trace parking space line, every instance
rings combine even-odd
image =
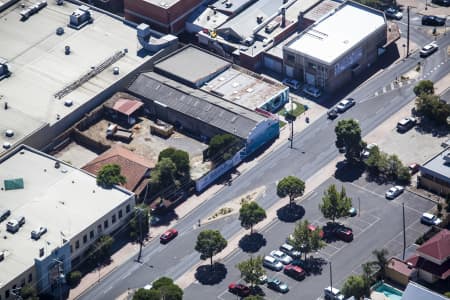
[[[216,297],[221,300],[226,300],[221,296],[226,295],[224,294],[228,292],[229,291],[225,290]]]
[[[352,182],[350,184],[357,188],[358,188],[378,197],[383,198],[385,198],[379,194],[376,193],[364,187],[357,185]]]

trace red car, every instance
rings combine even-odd
[[[310,224],[309,223],[308,228],[310,231],[315,231],[318,227],[312,224]],[[319,234],[320,238],[323,239],[324,235],[324,233],[322,229],[320,229]]]
[[[416,163],[412,163],[414,164],[409,165],[409,171],[411,175],[412,175],[418,172],[420,168],[420,165]]]
[[[305,277],[305,272],[301,267],[291,264],[284,266],[284,273],[289,276],[297,280],[303,280]]]
[[[249,287],[243,284],[233,282],[229,284],[228,288],[230,292],[239,296],[240,297],[245,297],[250,295],[250,291],[251,292]]]
[[[178,231],[175,229],[170,229],[168,230],[160,236],[160,242],[162,243],[166,243],[172,240],[173,239],[178,235]]]

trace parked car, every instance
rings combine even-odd
[[[421,223],[427,225],[431,226],[432,225],[439,225],[442,221],[441,219],[432,214],[428,213],[423,213],[422,217],[421,218]]]
[[[357,215],[357,209],[355,207],[351,207],[348,212],[348,215],[351,217],[353,217]]]
[[[0,210],[0,222],[4,221],[6,219],[10,216],[11,212],[9,209],[4,209]]]
[[[388,199],[393,199],[400,195],[404,191],[404,187],[400,186],[393,186],[395,187],[391,187],[385,194],[385,197]]]
[[[162,243],[166,243],[170,241],[175,238],[178,234],[178,231],[175,229],[169,229],[160,236],[160,242]]]
[[[377,147],[379,146],[375,143],[371,143],[369,144],[365,147],[365,148],[362,153],[362,157],[365,159],[369,157],[370,153],[370,150],[375,147]]]
[[[308,229],[312,232],[316,230],[317,230],[318,227],[312,224],[308,224]],[[323,238],[324,237],[324,233],[322,229],[320,229],[319,234],[320,238]]]
[[[306,84],[303,89],[303,92],[315,98],[317,98],[321,96],[321,90],[311,85]]]
[[[352,229],[344,226],[338,226],[334,231],[335,236],[342,240],[346,242],[351,242],[353,239],[353,234]]]
[[[353,98],[348,98],[344,100],[343,100],[338,103],[336,107],[338,111],[338,112],[342,113],[349,109],[350,108],[355,105],[355,102]]]
[[[384,12],[386,16],[386,18],[390,19],[401,20],[403,16],[402,12],[394,8],[387,8]]]
[[[302,280],[305,278],[306,274],[304,270],[299,266],[291,264],[290,264],[286,266],[285,267],[283,272],[287,275],[297,280]]]
[[[414,163],[410,165],[409,164],[408,168],[411,175],[415,174],[416,173],[420,170],[420,165],[416,163]]]
[[[338,116],[338,112],[337,108],[334,108],[330,109],[327,113],[327,115],[329,119],[334,119]]]
[[[36,240],[40,239],[41,236],[47,232],[47,229],[48,228],[40,226],[42,227],[39,227],[35,229],[31,232],[31,238]]]
[[[276,291],[283,293],[287,293],[289,290],[288,285],[277,278],[271,278],[273,279],[269,279],[267,283],[267,287]]]
[[[341,293],[339,289],[335,288],[333,288],[329,286],[330,287],[325,288],[324,291],[325,300],[344,300],[345,298],[343,294]]]
[[[293,258],[283,252],[279,250],[274,250],[270,252],[270,256],[274,257],[276,259],[282,263],[286,265],[291,263]]]
[[[436,42],[431,42],[423,47],[420,51],[420,57],[427,57],[437,51],[439,47],[438,46]]]
[[[271,256],[265,256],[263,260],[263,266],[275,271],[281,271],[283,268],[283,264],[275,258]]]
[[[298,90],[300,88],[300,84],[297,80],[289,78],[286,78],[281,82],[285,85],[289,87],[294,90]]]
[[[450,0],[432,0],[431,2],[434,4],[441,5],[439,6],[449,7],[450,5]]]
[[[414,127],[416,123],[416,119],[413,117],[408,117],[401,119],[397,124],[397,131],[401,132],[405,132]]]
[[[265,275],[263,275],[258,278],[258,283],[261,284],[265,284],[267,281],[267,275],[263,274]]]
[[[230,292],[241,297],[245,297],[250,295],[251,291],[249,287],[243,284],[233,282],[229,284],[228,288],[229,292]]]
[[[294,258],[300,257],[302,252],[294,250],[294,247],[291,245],[287,243],[284,243],[284,244],[280,246],[280,251],[281,251],[290,256]]]
[[[446,18],[444,18],[432,15],[424,15],[422,18],[422,25],[435,26],[444,26],[446,22]]]

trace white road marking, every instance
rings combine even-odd
[[[378,96],[378,92],[374,92],[376,93],[373,95]]]
[[[392,82],[390,86],[391,88],[392,91],[395,87],[394,83]]]
[[[382,91],[384,92],[382,93],[386,93],[387,90],[386,87],[383,87]]]

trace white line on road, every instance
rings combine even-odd
[[[378,92],[374,92],[376,93],[373,95],[378,96]]]
[[[382,93],[386,93],[387,90],[386,87],[383,87],[382,91],[384,92]]]
[[[395,86],[393,82],[390,84],[390,85],[392,91],[395,87]]]
[[[105,294],[110,290],[111,290],[113,286],[112,285],[108,287],[109,288],[104,289],[103,294]]]

